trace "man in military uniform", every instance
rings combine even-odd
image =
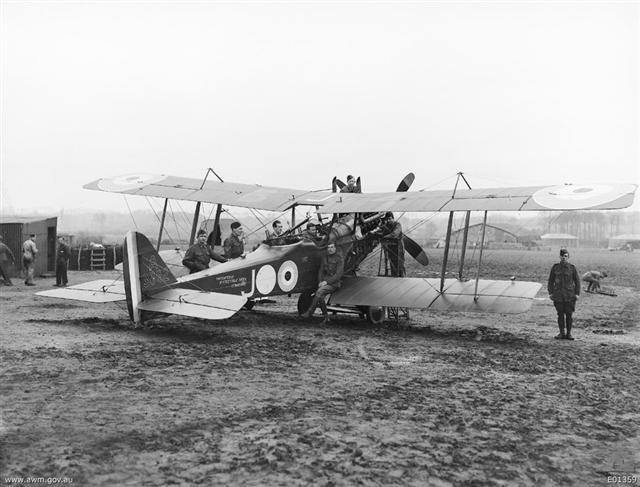
[[[15,258],[13,253],[9,247],[3,242],[3,238],[0,234],[0,275],[4,281],[4,285],[8,286],[12,286],[13,284],[9,276],[9,270],[7,264],[10,261],[15,264]]]
[[[209,268],[209,263],[211,259],[215,260],[222,263],[228,260],[215,252],[207,243],[207,232],[204,230],[199,230],[196,243],[188,249],[182,262],[182,264],[190,270],[190,274],[192,274]]]
[[[348,175],[347,178],[347,184],[342,188],[341,188],[340,192],[345,193],[361,193],[361,189],[353,175]]]
[[[390,266],[390,270],[391,276],[398,277],[406,277],[405,262],[405,253],[402,228],[401,224],[395,220],[392,212],[387,212],[379,227],[370,233],[379,236]]]
[[[586,283],[588,283],[587,287],[586,292],[590,292],[596,293],[600,291],[600,280],[608,276],[607,275],[606,271],[598,272],[600,271],[588,271],[582,276],[582,280]]]
[[[279,220],[275,220],[272,225],[273,231],[268,233],[268,239],[272,245],[285,245],[286,241],[283,235],[284,229],[282,224]]]
[[[240,222],[234,221],[231,225],[231,234],[224,242],[224,254],[227,259],[231,259],[240,257],[244,258],[246,255],[244,249],[245,239],[243,233],[243,229]]]
[[[319,271],[318,278],[319,284],[309,310],[302,316],[311,317],[319,304],[323,314],[325,324],[329,322],[329,317],[327,307],[323,298],[339,289],[344,272],[344,260],[341,254],[338,252],[334,243],[328,244]]]
[[[68,262],[70,258],[71,254],[70,247],[66,243],[64,237],[60,236],[58,239],[58,245],[56,253],[56,282],[55,286],[59,287],[62,286],[62,287],[67,286],[68,281],[67,274]]]
[[[322,237],[318,235],[317,226],[311,222],[306,223],[306,228],[301,234],[302,240],[305,242],[309,242],[317,244],[322,240]]]
[[[22,251],[23,249],[23,266],[25,274],[25,286],[34,286],[37,285],[33,282],[35,266],[35,259],[38,252],[37,247],[35,243],[36,235],[32,233],[29,238],[23,244]]]
[[[573,340],[571,333],[572,325],[572,315],[575,310],[575,305],[581,290],[580,279],[576,267],[569,263],[569,252],[565,249],[560,249],[560,262],[553,265],[548,280],[548,293],[553,302],[557,312],[557,320],[560,333],[554,338]]]

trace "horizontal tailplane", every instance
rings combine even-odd
[[[36,295],[63,299],[68,299],[88,302],[99,303],[115,302],[125,300],[125,291],[123,282],[111,280],[102,279],[62,288],[57,288],[36,293]]]
[[[147,298],[138,305],[138,309],[142,311],[157,312],[180,315],[212,320],[226,319],[238,312],[245,304],[247,299],[239,295],[235,295],[202,291],[195,291],[191,289],[173,288],[156,293]]]

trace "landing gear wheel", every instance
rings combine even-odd
[[[359,306],[357,307],[359,315],[358,313],[358,315],[360,319],[367,319],[368,306]]]
[[[370,323],[376,325],[380,324],[384,321],[385,315],[385,308],[381,307],[369,306],[367,310],[367,318]]]
[[[297,305],[298,315],[302,315],[308,311],[310,307],[313,300],[313,291],[303,291],[299,296]]]

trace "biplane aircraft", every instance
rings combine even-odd
[[[488,211],[549,211],[622,209],[632,204],[637,186],[632,184],[576,186],[571,185],[478,189],[471,189],[461,172],[452,191],[408,191],[414,180],[413,174],[406,175],[395,192],[369,193],[335,192],[344,184],[334,178],[332,190],[308,191],[219,181],[208,181],[209,169],[203,180],[163,175],[136,174],[98,180],[85,185],[87,189],[166,199],[156,249],[142,233],[131,231],[125,237],[123,257],[123,281],[99,280],[65,288],[38,292],[43,296],[98,302],[126,301],[130,319],[137,324],[158,313],[175,314],[208,319],[226,319],[248,304],[272,296],[298,294],[298,313],[308,310],[317,286],[318,269],[327,243],[334,242],[345,258],[345,276],[341,288],[330,297],[330,304],[336,309],[353,310],[375,323],[384,320],[386,308],[414,308],[505,313],[519,313],[528,311],[541,283],[511,280],[507,281],[480,279],[484,233],[480,245],[476,279],[463,279],[463,269],[470,214],[474,211],[484,211],[484,226]],[[233,259],[196,273],[177,277],[158,252],[169,199],[195,201],[196,206],[191,235],[192,244],[198,225],[200,206],[203,202],[217,204],[214,232],[220,231],[218,224],[223,205],[276,212],[292,211],[293,226],[277,243],[267,240],[243,258]],[[447,212],[449,216],[441,278],[430,278],[357,275],[359,265],[380,243],[380,238],[372,231],[387,212]],[[465,223],[458,278],[445,278],[454,212],[465,212]],[[295,233],[309,218],[295,225],[295,211],[299,206],[315,209],[324,238],[320,244],[302,239]],[[424,266],[428,263],[426,252],[406,234],[403,238],[408,252]],[[457,188],[462,179],[468,188]],[[332,219],[322,221],[323,215]]]

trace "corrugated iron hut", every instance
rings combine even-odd
[[[36,245],[38,249],[38,256],[35,263],[35,275],[40,276],[46,273],[55,272],[55,261],[57,233],[57,217],[45,218],[38,216],[31,217],[19,216],[8,216],[0,215],[0,233],[3,237],[4,242],[12,251],[16,259],[16,264],[15,268],[9,270],[12,276],[19,274],[22,264],[22,245],[29,237],[31,233],[36,235]]]

